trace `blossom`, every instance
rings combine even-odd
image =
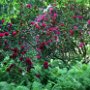
[[[51,27],[47,30],[51,31],[55,31],[58,30],[58,27]]]
[[[47,69],[49,65],[47,61],[45,61],[43,65],[44,68]]]
[[[42,25],[42,27],[46,27],[47,26],[46,23],[43,22]]]
[[[43,20],[45,19],[46,15],[45,12],[44,14],[37,16],[36,20],[35,18],[36,22],[44,21]]]
[[[47,44],[44,42],[43,42],[39,45],[39,49],[42,50],[45,48],[43,47]]]
[[[57,41],[55,42],[59,42],[59,37],[58,36],[54,36],[54,39]]]
[[[5,33],[0,33],[0,37],[4,37],[5,35]]]
[[[59,25],[63,27],[64,25],[64,23],[62,23]]]
[[[77,16],[78,19],[83,19],[83,16]]]
[[[31,68],[33,64],[30,58],[26,58],[26,62]]]
[[[6,21],[4,19],[1,20],[2,24]]]
[[[31,4],[27,4],[26,6],[27,8],[31,8],[32,7]]]
[[[49,8],[49,12],[51,15],[54,9],[53,8],[53,7],[51,7]]]
[[[80,42],[79,47],[81,48],[86,44],[84,42]]]
[[[57,17],[57,13],[54,13],[54,17],[56,18]]]
[[[89,36],[90,35],[90,31],[88,31]]]
[[[73,27],[75,31],[76,30],[79,28],[76,26]]]
[[[36,26],[35,27],[38,29],[40,29],[41,28],[38,23],[34,25]]]
[[[59,35],[60,33],[60,31],[56,31],[55,34]]]
[[[20,57],[19,60],[21,61],[25,58],[22,57]]]
[[[18,33],[15,31],[13,31],[12,34],[14,36]]]
[[[87,23],[88,23],[89,26],[90,24],[90,20],[89,19]]]
[[[40,54],[37,54],[36,57],[38,59],[42,58],[41,57]]]
[[[8,23],[8,26],[9,28],[12,27],[13,24],[12,23]]]
[[[29,23],[31,24],[29,25],[35,25],[35,22],[33,21]]]
[[[26,54],[26,51],[24,51],[20,53],[23,55]]]
[[[47,44],[51,43],[53,41],[51,39],[47,41]]]
[[[69,30],[70,35],[73,36],[74,35],[74,31],[73,30]]]
[[[18,53],[14,53],[9,57],[15,59],[18,55]]]
[[[12,50],[14,53],[18,53],[19,51],[20,50],[16,47],[17,48],[13,48]]]
[[[8,36],[9,34],[9,32],[5,32],[5,36]]]
[[[21,49],[24,49],[26,47],[23,45],[22,44]]]

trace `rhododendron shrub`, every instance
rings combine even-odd
[[[88,37],[87,31],[89,31],[83,26],[88,25],[89,25],[89,20],[84,20],[84,18],[86,19],[85,15],[81,12],[78,11],[82,10],[78,8],[79,6],[75,4],[71,5],[69,4],[65,6],[67,7],[62,7],[59,9],[56,8],[58,7],[53,7],[53,4],[52,6],[48,8],[48,10],[40,15],[36,16],[36,18],[32,21],[30,22],[29,31],[33,39],[35,44],[34,45],[37,52],[37,55],[41,58],[48,60],[48,58],[57,58],[67,63],[70,59],[72,59],[76,56],[81,56],[85,57],[86,55],[86,46],[88,43],[87,39],[85,35],[86,33]],[[33,41],[30,41],[30,42],[31,46],[33,43],[31,43]],[[73,9],[71,8],[72,6],[73,8]],[[77,8],[75,7],[78,6]]]
[[[89,33],[90,20],[86,13],[83,14],[82,10],[81,12],[81,6],[72,2],[69,3],[62,7],[58,8],[56,3],[56,5],[52,4],[47,6],[49,7],[46,9],[43,7],[40,8],[29,3],[25,4],[21,3],[20,10],[19,14],[16,20],[18,21],[16,22],[12,20],[8,23],[5,23],[5,21],[3,18],[0,22],[0,47],[4,52],[8,52],[8,55],[11,61],[14,61],[7,67],[6,71],[9,72],[13,71],[10,69],[16,69],[13,67],[17,67],[21,71],[30,72],[32,68],[33,70],[35,66],[35,65],[39,64],[42,69],[47,70],[49,69],[50,65],[49,63],[51,59],[58,59],[64,63],[67,64],[75,61],[71,60],[74,58],[80,57],[84,57],[85,59],[87,52],[86,47],[88,43]],[[38,72],[34,74],[36,75],[36,77],[40,78],[40,74]]]

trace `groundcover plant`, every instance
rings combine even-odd
[[[90,0],[0,0],[0,90],[89,90],[90,86],[90,63],[89,65],[90,57]]]

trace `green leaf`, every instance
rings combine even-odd
[[[35,81],[34,81],[32,86],[32,90],[42,90],[42,87],[40,83]]]
[[[19,86],[14,89],[15,90],[29,90],[27,87],[23,86]]]

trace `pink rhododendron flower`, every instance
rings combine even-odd
[[[37,22],[35,25],[35,26],[38,30],[39,29],[41,28]]]
[[[42,25],[42,27],[46,27],[47,26],[46,23],[43,22]]]
[[[42,58],[41,57],[40,54],[37,54],[36,57],[38,59]]]
[[[2,18],[2,25],[5,21],[4,18],[3,20]]]
[[[13,31],[12,34],[14,36],[18,33],[15,31]]]
[[[0,37],[4,37],[5,35],[5,33],[0,33]]]
[[[88,23],[89,26],[90,24],[90,20],[89,19],[87,23]]]
[[[74,35],[74,31],[73,30],[69,30],[70,35],[73,36]]]
[[[51,27],[47,30],[51,31],[55,31],[58,30],[58,27]]]
[[[55,34],[60,35],[60,31],[56,31]]]
[[[78,19],[83,19],[83,16],[77,16]]]
[[[64,26],[64,23],[61,23],[60,26]]]
[[[31,4],[27,4],[26,6],[27,8],[31,8],[32,7]]]
[[[53,41],[51,39],[47,41],[47,44],[51,43]]]
[[[36,50],[40,52],[42,50],[40,48],[36,48]]]
[[[57,13],[54,13],[54,17],[57,17],[58,16]]]
[[[9,32],[5,32],[5,36],[8,36],[9,34]]]
[[[75,31],[76,30],[79,28],[76,26],[73,27]]]
[[[81,48],[85,45],[82,41],[80,44],[79,44],[80,49]]]
[[[52,14],[53,9],[54,10],[51,6],[49,9],[49,13]]]
[[[45,19],[46,15],[46,13],[43,14],[38,16],[37,17],[35,20],[37,22],[39,22]]]
[[[57,43],[59,40],[58,36],[54,36],[54,38],[56,41]]]
[[[88,31],[89,36],[90,35],[90,31]]]
[[[19,50],[16,46],[16,48],[11,49],[14,53],[18,53],[19,51]]]
[[[35,22],[33,21],[29,23],[31,24],[29,25],[35,25]]]

